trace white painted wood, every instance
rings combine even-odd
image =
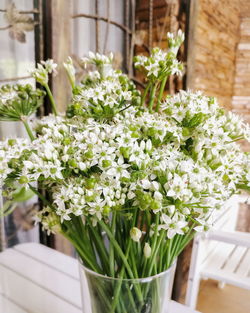
[[[226,284],[224,283],[226,282],[220,281],[218,284],[218,288],[220,289],[224,289]]]
[[[186,305],[187,305],[194,309],[196,306],[198,292],[200,279],[205,279],[209,278],[217,280],[220,282],[236,285],[236,286],[250,290],[250,233],[244,233],[235,231],[235,227],[237,219],[239,204],[250,200],[246,197],[234,197],[228,201],[225,209],[215,222],[214,230],[209,232],[206,236],[197,235],[194,241],[186,297]]]
[[[248,249],[242,246],[237,246],[234,250],[232,254],[232,255],[229,256],[231,257],[226,260],[221,268],[223,271],[231,273],[231,272],[235,272],[240,262],[244,256],[244,255],[247,250]]]
[[[249,277],[238,277],[240,276],[235,273],[232,273],[226,272],[222,270],[210,269],[204,269],[202,273],[203,276],[216,280],[221,281],[221,280],[226,283],[229,284],[245,289],[250,290],[250,281]]]
[[[5,295],[20,306],[33,313],[47,313],[51,312],[56,313],[81,313],[81,310],[74,305],[69,303],[57,295],[46,290],[40,286],[33,283],[26,278],[18,275],[13,271],[8,269],[4,269],[4,276],[3,274],[5,288],[4,289]]]
[[[29,277],[29,280],[34,284],[41,287],[49,292],[58,294],[62,298],[71,303],[73,297],[75,304],[79,307],[81,307],[81,298],[79,285],[79,281],[68,276],[54,269],[47,265],[43,265],[38,261],[27,256],[13,249],[7,249],[4,253],[0,254],[0,265],[3,271],[9,270],[14,272],[21,277]],[[18,258],[18,262],[16,261]]]
[[[170,313],[201,313],[197,311],[195,311],[185,306],[174,301],[171,301],[170,308]]]
[[[189,273],[185,303],[186,305],[192,308],[195,308],[197,299],[200,282],[201,277],[199,271],[200,265],[202,261],[202,251],[200,248],[201,241],[197,235],[194,240],[190,266]]]
[[[73,258],[66,255],[63,255],[63,263],[62,260],[62,254],[60,253],[55,253],[55,250],[51,249],[49,249],[45,246],[40,244],[36,245],[33,243],[26,243],[24,244],[15,246],[13,249],[18,251],[23,254],[38,261],[38,262],[46,264],[53,268],[54,268],[58,271],[60,271],[76,279],[79,279],[79,271],[77,262]]]
[[[231,243],[237,245],[241,245],[250,248],[250,233],[247,233],[235,231],[230,232],[220,231],[211,231],[210,233],[209,231],[207,238],[211,240],[221,241],[224,242]]]
[[[39,244],[30,243],[16,246],[14,249],[8,249],[4,252],[0,254],[0,294],[2,294],[0,298],[0,313],[82,313],[80,300],[80,286],[77,260],[74,259]],[[170,313],[199,313],[173,301],[170,306]]]
[[[14,303],[4,296],[0,294],[0,312],[3,313],[30,313],[26,310],[25,310],[19,306]]]
[[[219,243],[221,244],[217,245],[215,251],[209,255],[207,257],[203,263],[201,265],[199,270],[202,271],[203,268],[207,268],[212,267],[218,269],[220,269],[228,258],[229,258],[231,253],[234,251],[235,247],[235,245]]]
[[[250,268],[250,250],[249,248],[246,252],[246,253],[243,260],[241,261],[237,270],[236,271],[237,274],[241,276],[248,276],[248,275]]]

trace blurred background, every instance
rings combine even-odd
[[[134,54],[148,54],[155,45],[167,49],[166,33],[182,29],[185,33],[185,42],[179,53],[179,58],[185,65],[184,77],[170,78],[165,93],[172,94],[181,89],[203,90],[205,94],[217,97],[222,106],[239,114],[250,123],[250,0],[66,0],[0,0],[0,84],[27,83],[35,84],[27,69],[33,69],[36,63],[49,58],[60,64],[70,55],[76,65],[78,81],[85,73],[78,60],[90,51],[104,53],[115,52],[115,66],[124,70],[139,86],[143,86],[143,82],[131,65]],[[74,254],[71,247],[61,238],[56,236],[49,237],[38,227],[33,225],[33,213],[40,208],[37,199],[33,200],[18,207],[13,214],[1,220],[0,229],[1,249],[20,243],[30,241],[39,242],[71,255]],[[197,309],[205,313],[213,312],[242,313],[250,312],[250,291],[229,286],[219,290],[215,281],[202,281]],[[185,290],[192,246],[190,245],[179,259],[173,296],[176,300],[184,301]],[[50,81],[51,87],[62,113],[69,99],[69,84],[61,66],[59,66],[59,74]],[[250,214],[249,205],[241,204],[238,214],[232,215],[233,223],[238,230],[250,232]],[[0,126],[0,139],[16,136],[26,136],[21,124],[2,122]],[[45,98],[44,107],[39,111],[40,117],[50,111]],[[249,151],[247,144],[242,142],[243,149]],[[0,203],[5,199],[0,199]]]

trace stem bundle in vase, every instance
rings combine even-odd
[[[241,151],[236,141],[250,138],[249,126],[245,124],[235,115],[222,109],[213,98],[204,96],[201,92],[181,91],[177,95],[164,97],[164,89],[169,75],[181,75],[183,67],[176,59],[178,50],[185,37],[180,30],[177,35],[168,34],[169,48],[166,52],[154,47],[151,56],[135,56],[135,67],[145,74],[145,90],[140,92],[126,74],[112,68],[113,54],[107,56],[91,53],[81,61],[92,68],[80,83],[76,82],[73,64],[70,57],[64,64],[72,89],[72,98],[65,114],[58,114],[55,101],[48,85],[48,74],[55,72],[56,66],[51,59],[42,63],[31,73],[44,89],[33,89],[30,85],[2,86],[0,92],[0,120],[22,121],[31,140],[16,138],[0,142],[0,182],[7,200],[1,215],[8,214],[15,202],[26,200],[35,194],[43,201],[44,207],[36,216],[49,233],[60,233],[70,241],[77,251],[91,290],[90,295],[95,300],[91,312],[124,313],[162,313],[165,288],[163,276],[197,232],[207,231],[212,224],[216,213],[233,194],[250,189],[249,155]],[[31,116],[41,104],[45,93],[49,97],[53,114],[31,122]],[[41,190],[47,191],[45,198]]]

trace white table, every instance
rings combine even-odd
[[[79,280],[78,265],[76,260],[59,252],[35,243],[28,243],[19,245],[0,253],[0,313],[82,313],[81,306],[80,285]],[[171,306],[171,313],[194,313],[196,312],[182,305],[172,301]]]

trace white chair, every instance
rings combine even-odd
[[[191,308],[195,308],[199,289],[200,280],[210,278],[219,281],[221,288],[226,283],[250,290],[250,233],[246,233],[234,231],[237,218],[232,221],[232,214],[238,213],[239,202],[244,202],[246,198],[238,198],[231,200],[230,204],[220,217],[215,225],[215,229],[204,236],[205,235],[197,235],[194,240],[190,267],[185,304]]]

